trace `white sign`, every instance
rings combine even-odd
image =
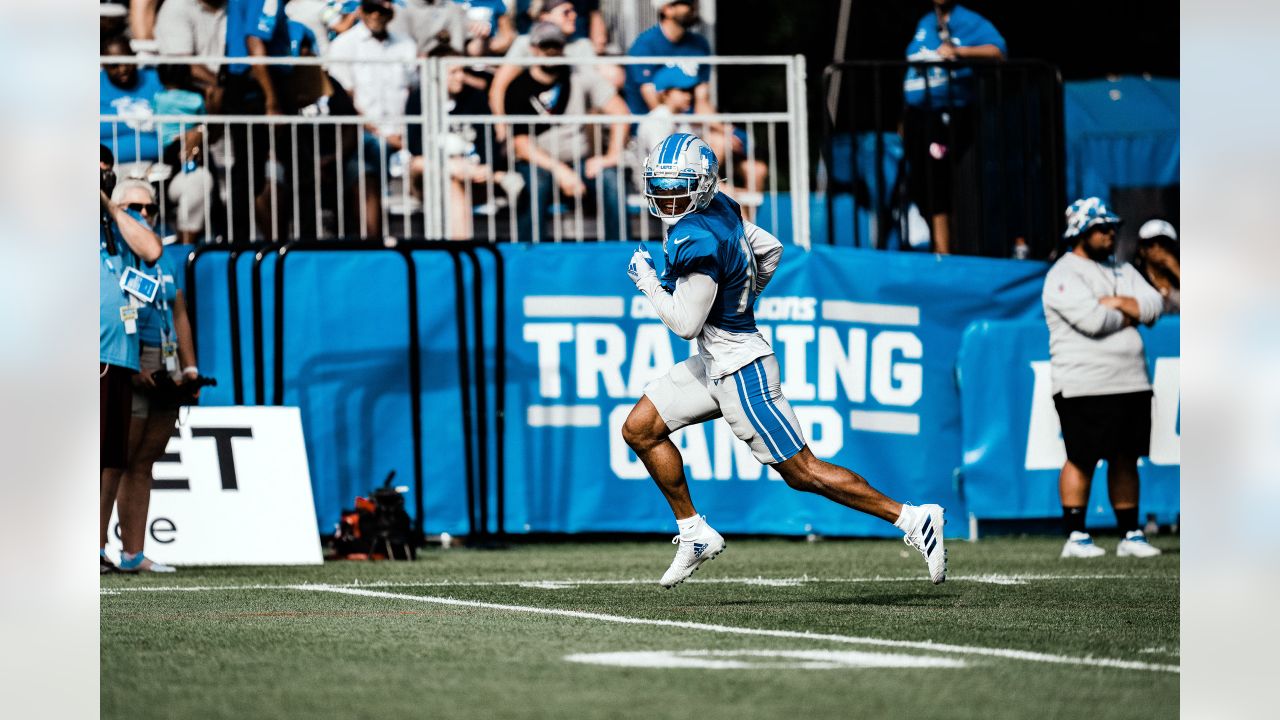
[[[184,410],[165,454],[155,465],[144,551],[156,560],[175,565],[269,565],[322,564],[322,557],[299,409],[294,407],[194,407]],[[120,553],[118,518],[113,514],[109,531],[110,547]]]

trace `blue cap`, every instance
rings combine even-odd
[[[658,70],[653,77],[654,88],[659,92],[675,88],[688,90],[692,90],[700,81],[696,74],[691,75],[678,66],[667,66]]]
[[[1099,197],[1089,197],[1077,200],[1068,207],[1065,214],[1067,227],[1063,235],[1064,239],[1072,239],[1092,227],[1104,224],[1113,224],[1118,225],[1122,223],[1122,219],[1111,211]]]

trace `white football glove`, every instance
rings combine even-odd
[[[627,269],[627,273],[638,288],[646,278],[656,278],[656,270],[651,256],[643,242],[638,244],[638,249],[634,252]]]

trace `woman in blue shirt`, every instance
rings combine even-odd
[[[136,337],[140,345],[139,372],[133,376],[133,395],[129,434],[128,464],[115,496],[123,548],[119,570],[126,572],[172,572],[174,568],[147,558],[143,552],[154,463],[163,455],[176,423],[178,410],[155,399],[156,377],[164,373],[179,384],[198,376],[183,292],[183,277],[181,259],[190,249],[185,246],[170,246],[147,272],[160,281],[155,300],[139,308]],[[142,217],[154,226],[159,214],[151,186],[143,182],[126,180],[119,185],[126,206],[141,213]]]

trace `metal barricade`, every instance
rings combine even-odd
[[[630,113],[516,116],[450,114],[449,72],[475,65],[476,58],[420,58],[413,61],[347,61],[310,57],[285,58],[129,57],[102,57],[103,64],[238,63],[275,66],[309,78],[303,85],[332,88],[318,69],[332,64],[411,66],[412,85],[420,98],[420,111],[380,117],[341,113],[336,93],[294,98],[284,115],[224,114],[200,116],[128,111],[99,117],[105,142],[135,150],[116,159],[121,174],[151,181],[158,191],[163,227],[208,242],[280,242],[322,238],[373,239],[408,237],[490,241],[579,241],[660,237],[659,225],[648,214],[639,183],[645,149],[635,139],[636,131],[652,126],[654,118]],[[745,214],[776,234],[785,235],[789,215],[791,242],[807,247],[809,169],[803,57],[634,58],[628,57],[486,59],[519,67],[572,65],[575,73],[593,72],[593,67],[675,63],[751,69],[761,80],[786,84],[785,107],[759,111],[677,115],[668,120],[671,127],[720,138],[722,188],[743,205]],[[550,135],[582,146],[548,146],[577,177],[577,183],[529,166],[505,137],[555,127]],[[615,165],[602,170],[593,158],[605,154],[605,133],[614,128],[627,135],[629,143]],[[395,132],[365,132],[372,125],[395,128]],[[144,145],[151,147],[145,158],[135,151]]]
[[[942,234],[949,240],[949,252],[997,257],[1046,257],[1061,237],[1065,187],[1063,145],[1062,80],[1055,66],[1036,60],[936,62],[863,61],[832,64],[823,71],[824,111],[819,189],[825,191],[828,241],[884,249],[935,244]]]

